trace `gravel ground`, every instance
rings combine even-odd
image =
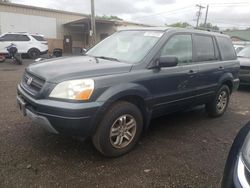
[[[138,146],[130,153],[122,157],[113,159],[105,158],[96,151],[89,140],[83,142],[72,138],[49,134],[41,128],[34,124],[27,118],[22,117],[16,104],[16,86],[21,77],[25,67],[31,61],[25,61],[25,64],[21,66],[12,64],[8,61],[0,64],[0,187],[97,187],[213,187],[217,187],[220,181],[227,155],[234,138],[241,127],[250,120],[250,107],[249,103],[250,89],[245,88],[233,94],[229,108],[223,117],[215,119],[210,119],[203,108],[197,108],[187,112],[173,114],[153,120],[147,133],[141,140]]]

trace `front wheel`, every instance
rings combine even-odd
[[[93,143],[97,150],[101,152],[104,155],[110,157],[116,157],[124,154],[128,152],[137,144],[141,134],[143,125],[143,120],[142,115],[138,107],[133,104],[126,102],[122,101],[114,104],[105,115],[92,139]]]
[[[216,94],[216,95],[211,103],[206,104],[206,109],[209,115],[209,116],[214,117],[218,117],[222,116],[225,112],[228,106],[230,97],[230,90],[228,86],[226,85],[222,85]]]
[[[35,49],[30,49],[28,52],[29,57],[32,59],[36,59],[40,57],[40,51],[39,50],[34,48]]]

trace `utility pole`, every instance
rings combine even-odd
[[[197,4],[196,7],[200,8],[199,9],[197,13],[196,12],[197,20],[196,27],[197,29],[199,25],[199,21],[202,14],[202,9],[206,8],[202,6]]]
[[[93,47],[96,43],[96,29],[95,14],[95,9],[94,0],[91,0],[91,28],[90,35],[92,40],[90,41],[92,41],[91,44]]]
[[[207,5],[205,19],[204,26],[206,27],[208,15],[209,5]]]

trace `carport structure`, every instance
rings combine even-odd
[[[66,30],[67,35],[64,36],[64,51],[67,52],[71,52],[72,48],[74,52],[74,49],[79,48],[87,48],[91,45],[90,41],[91,35],[90,37],[91,25],[91,19],[88,17],[82,19],[74,21],[64,24],[65,32]],[[98,42],[102,40],[116,31],[116,27],[122,24],[115,21],[103,19],[98,19],[97,17],[96,22],[96,41]]]

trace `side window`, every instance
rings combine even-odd
[[[29,41],[30,39],[28,36],[24,35],[17,35],[16,37],[16,41]]]
[[[46,41],[44,38],[44,37],[36,35],[32,35],[33,39],[34,38],[38,41]]]
[[[237,59],[236,54],[236,53],[232,44],[232,42],[230,38],[224,37],[216,37],[218,43],[222,58],[222,60],[233,60]]]
[[[0,38],[1,41],[29,41],[30,40],[28,36],[24,35],[12,34],[7,34],[3,36]]]
[[[15,41],[16,37],[16,35],[12,34],[5,34],[7,35],[3,35],[1,38],[1,41]]]
[[[181,63],[188,63],[192,62],[192,39],[191,35],[187,34],[176,35],[170,38],[170,39],[165,45],[162,49],[161,54],[161,56],[174,56],[178,58],[178,62]]]
[[[194,40],[196,57],[195,60],[198,61],[210,61],[217,60],[218,58],[218,54],[214,53],[216,52],[214,46],[213,38],[211,36],[195,35],[194,34],[193,40]]]

